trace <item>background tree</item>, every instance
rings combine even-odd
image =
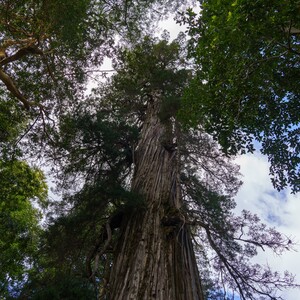
[[[32,266],[32,263],[37,252],[40,234],[42,230],[39,224],[42,216],[42,211],[37,206],[45,208],[47,195],[47,188],[44,176],[42,172],[35,168],[30,168],[25,162],[14,160],[12,161],[0,162],[0,249],[1,253],[0,264],[0,292],[2,297],[8,297],[10,289],[12,291],[21,287]],[[35,206],[31,201],[35,199]]]
[[[183,111],[183,118],[195,124],[199,122],[217,139],[227,153],[242,153],[255,150],[253,144],[255,140],[261,143],[261,152],[267,155],[271,164],[270,171],[274,186],[279,190],[289,186],[296,192],[299,191],[299,110],[299,87],[297,83],[299,76],[299,4],[295,1],[258,1],[252,2],[240,0],[236,1],[205,1],[199,1],[202,10],[198,15],[190,11],[184,18],[189,27],[190,43],[190,56],[197,65],[195,77],[185,98],[185,105]]]

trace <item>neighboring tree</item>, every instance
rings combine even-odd
[[[299,59],[300,55],[300,24],[299,3],[293,0],[285,1],[250,1],[244,0],[226,1],[200,0],[201,11],[198,15],[191,11],[182,19],[189,25],[190,45],[190,56],[197,66],[195,77],[185,98],[185,104],[181,114],[185,120],[194,124],[203,124],[206,130],[216,138],[228,154],[242,153],[254,150],[253,141],[261,142],[261,152],[267,155],[271,164],[270,171],[274,186],[279,190],[290,186],[295,193],[300,190],[299,178],[300,174],[299,140],[300,104],[300,91],[298,82],[300,77]]]
[[[292,247],[292,242],[274,229],[269,229],[254,215],[244,211],[241,217],[233,216],[232,209],[236,206],[232,198],[241,184],[238,178],[238,169],[221,151],[219,146],[202,129],[184,130],[176,116],[184,89],[191,75],[184,67],[181,57],[181,39],[170,43],[147,38],[133,49],[121,51],[115,63],[117,74],[111,78],[110,82],[94,92],[94,96],[80,105],[62,120],[55,142],[60,147],[52,154],[56,163],[62,166],[59,179],[62,188],[66,189],[64,201],[56,206],[55,214],[59,214],[49,226],[41,256],[32,275],[22,294],[37,299],[46,293],[46,289],[55,289],[56,294],[74,299],[83,299],[63,288],[59,281],[61,275],[73,282],[79,282],[83,289],[91,291],[93,286],[99,299],[219,299],[231,293],[238,293],[241,299],[282,299],[278,293],[281,289],[295,287],[293,276],[286,272],[282,278],[267,267],[251,264],[249,259],[256,255],[258,250],[268,248],[279,254]]]
[[[14,160],[12,161],[0,162],[0,250],[1,254],[0,259],[0,293],[2,297],[8,297],[10,292],[17,290],[21,287],[29,273],[35,256],[37,253],[39,240],[41,229],[39,222],[42,216],[41,210],[37,207],[45,207],[47,195],[47,187],[44,176],[41,171],[35,168],[30,168],[25,162]],[[35,206],[32,201],[35,201]]]
[[[0,78],[10,95],[22,105],[26,110],[41,110],[45,112],[56,104],[63,106],[62,94],[66,101],[70,95],[75,96],[78,90],[81,94],[82,84],[84,78],[83,67],[87,65],[87,61],[93,51],[100,50],[104,42],[101,38],[102,29],[100,19],[95,16],[91,16],[90,24],[85,23],[92,2],[83,0],[69,1],[33,1],[29,0],[17,1],[6,0],[1,2],[0,10],[1,22],[1,39]],[[94,58],[93,63],[102,62],[103,56],[98,60]],[[99,57],[99,53],[94,53],[95,57]],[[110,29],[105,28],[105,33]]]

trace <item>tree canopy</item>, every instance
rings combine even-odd
[[[180,1],[161,1],[157,0],[149,1],[107,1],[89,0],[63,1],[39,1],[25,0],[19,1],[3,0],[0,6],[0,50],[1,114],[3,108],[3,114],[0,125],[4,136],[12,134],[12,128],[27,127],[32,133],[33,129],[38,138],[49,138],[49,133],[53,128],[55,119],[67,111],[81,99],[86,88],[87,81],[102,63],[105,57],[111,57],[116,45],[116,41],[138,40],[141,35],[152,30],[151,21],[162,18],[166,14],[181,6]],[[26,114],[22,113],[23,108],[27,110]],[[5,121],[9,116],[10,121]],[[8,123],[14,125],[8,127]]]
[[[258,1],[252,2],[240,0],[234,1],[200,1],[201,11],[197,16],[191,9],[184,18],[188,26],[190,38],[189,48],[191,57],[197,66],[195,76],[186,95],[183,115],[187,122],[200,123],[217,139],[227,153],[242,153],[254,150],[254,141],[258,141],[261,145],[261,152],[267,155],[271,164],[270,172],[274,186],[279,190],[290,186],[294,192],[299,191],[299,162],[299,112],[300,105],[298,80],[299,76],[299,30],[300,26],[299,5],[298,1]]]

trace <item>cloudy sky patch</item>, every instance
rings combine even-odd
[[[296,275],[296,282],[300,283],[300,204],[300,194],[293,195],[289,189],[279,192],[275,190],[271,183],[269,172],[269,164],[266,157],[259,154],[248,154],[237,158],[235,162],[241,166],[242,179],[244,183],[240,189],[236,197],[237,206],[236,213],[244,209],[248,210],[258,215],[262,222],[277,230],[293,240],[297,245],[294,246],[295,251],[288,251],[279,256],[269,251],[259,251],[259,255],[255,258],[255,262],[263,264],[269,264],[273,270],[283,272],[287,270]],[[282,297],[287,300],[299,300],[300,291],[296,288],[291,290],[282,292]]]

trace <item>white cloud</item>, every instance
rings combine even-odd
[[[272,186],[269,175],[269,164],[266,158],[261,155],[258,154],[254,155],[247,155],[236,158],[236,162],[241,166],[241,172],[243,175],[243,184],[236,198],[237,206],[236,211],[240,212],[243,208],[257,214],[261,219],[262,222],[274,227],[280,232],[293,239],[295,242],[300,243],[300,194],[292,195],[289,190],[282,192],[277,192]],[[260,253],[255,260],[260,263],[268,263],[274,269],[282,272],[287,270],[296,275],[296,282],[300,283],[300,246],[299,244],[294,247],[297,252],[289,251],[279,257],[269,252]],[[299,300],[299,289],[290,289],[292,290],[282,292],[282,297],[287,300]]]
[[[160,36],[163,30],[167,30],[170,34],[170,40],[171,40],[175,39],[178,35],[180,31],[184,31],[183,32],[187,29],[185,28],[187,27],[179,25],[174,19],[170,19],[166,20],[159,22],[159,26],[160,30],[158,30],[157,35],[158,36]]]

